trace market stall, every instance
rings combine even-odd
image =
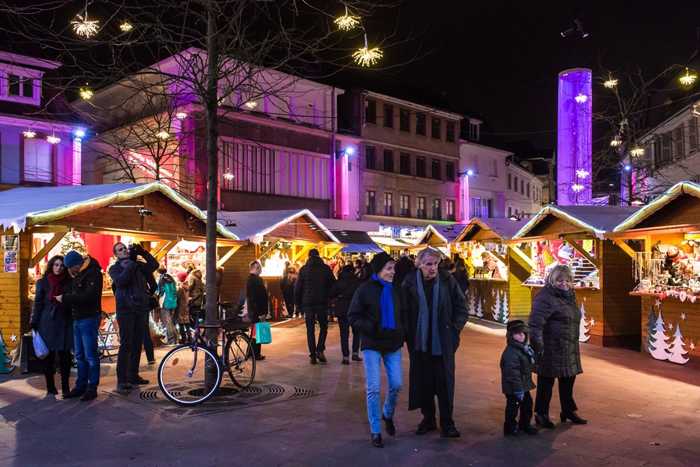
[[[445,256],[450,257],[452,253],[452,246],[456,239],[461,236],[466,226],[463,224],[430,224],[425,229],[416,242],[412,245],[411,250],[414,253],[428,246],[435,248],[441,251]]]
[[[223,276],[222,300],[236,302],[242,298],[249,272],[249,263],[256,259],[261,261],[263,268],[262,276],[266,283],[270,297],[271,313],[275,320],[285,315],[282,312],[284,304],[281,293],[280,284],[286,265],[296,266],[297,271],[306,261],[310,250],[316,248],[324,259],[329,260],[339,253],[344,245],[307,209],[302,210],[268,211],[247,211],[241,212],[219,211],[219,221],[236,237],[248,242],[223,262]]]
[[[516,233],[510,243],[513,252],[530,266],[531,274],[523,283],[531,288],[534,297],[544,285],[545,278],[551,267],[557,264],[568,264],[573,270],[577,301],[582,313],[580,340],[598,345],[638,348],[641,334],[638,320],[628,310],[639,308],[639,298],[630,296],[629,291],[633,285],[634,262],[621,247],[603,236],[638,209],[633,207],[603,206],[547,206],[541,210]]]
[[[526,319],[530,312],[531,298],[530,289],[522,284],[529,277],[530,267],[522,258],[514,254],[506,242],[523,226],[524,222],[507,219],[487,219],[473,218],[453,241],[453,251],[465,261],[469,275],[468,307],[470,315],[504,324],[511,319]]]
[[[630,295],[641,298],[641,314],[628,310],[640,322],[642,335],[641,350],[658,360],[679,364],[686,364],[700,355],[700,349],[695,349],[700,342],[700,185],[688,182],[677,184],[616,227],[608,236],[635,260],[635,284]]]
[[[205,216],[201,211],[169,187],[160,183],[145,184],[120,184],[50,187],[22,187],[0,192],[0,231],[2,238],[0,249],[4,262],[0,277],[0,331],[8,337],[11,345],[18,341],[11,336],[20,336],[28,331],[35,281],[43,271],[45,262],[53,255],[75,249],[89,254],[97,260],[106,272],[112,258],[111,246],[118,241],[129,243],[141,242],[160,261],[181,240],[203,242],[206,234]],[[230,249],[240,245],[235,235],[218,224],[219,244]],[[102,308],[108,312],[115,310],[109,277],[105,272]]]

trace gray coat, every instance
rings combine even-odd
[[[570,377],[582,373],[579,343],[579,330],[581,314],[576,302],[574,291],[566,292],[549,285],[543,288],[534,299],[531,314],[529,320],[530,338],[531,344],[538,356],[537,362],[537,375],[547,377]]]
[[[50,285],[47,278],[43,277],[37,281],[35,299],[30,321],[32,328],[36,329],[46,344],[50,351],[61,351],[72,350],[73,344],[72,319],[68,310],[61,303],[52,303],[50,300]]]

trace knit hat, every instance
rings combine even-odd
[[[178,281],[182,283],[186,281],[188,275],[186,271],[182,271],[178,273],[177,276]]]
[[[65,256],[63,260],[63,263],[66,268],[70,268],[78,265],[82,265],[84,259],[82,255],[78,252],[74,250],[70,250]]]
[[[507,323],[507,334],[512,335],[516,333],[521,332],[528,334],[528,327],[526,323],[522,320],[512,320]]]
[[[384,267],[387,263],[394,260],[390,255],[385,252],[377,254],[371,259],[370,265],[374,273],[379,273]]]
[[[309,251],[309,257],[320,257],[320,254],[318,250],[314,248]]]

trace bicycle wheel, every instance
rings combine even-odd
[[[189,406],[200,404],[214,395],[220,385],[222,377],[222,370],[216,355],[209,349],[198,344],[194,346],[183,344],[173,349],[165,355],[159,366],[158,373],[158,382],[161,390],[168,399],[180,405]],[[207,367],[212,367],[213,375],[210,382],[205,379]]]
[[[236,332],[227,336],[224,355],[224,364],[230,376],[233,383],[240,388],[247,388],[254,380],[256,365],[251,339],[248,335],[242,332]]]

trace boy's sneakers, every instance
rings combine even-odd
[[[503,430],[504,434],[504,436],[515,436],[518,434],[518,430],[516,426],[509,426],[508,424],[504,424]]]
[[[526,425],[528,426],[521,427],[520,430],[528,434],[529,435],[537,435],[538,433],[538,429],[532,425]]]

